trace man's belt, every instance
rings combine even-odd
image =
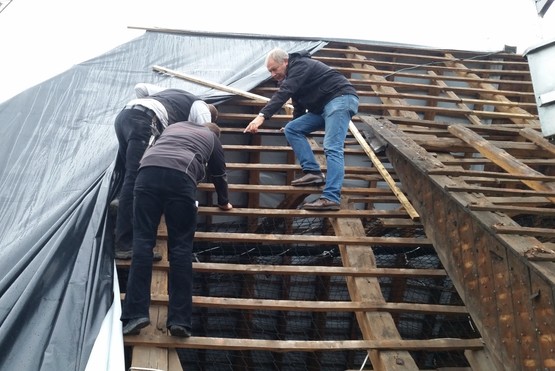
[[[131,109],[138,110],[146,114],[151,120],[155,118],[156,116],[155,112],[152,110],[148,108],[141,105],[129,105],[131,106],[126,106],[125,109]]]

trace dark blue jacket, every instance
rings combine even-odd
[[[321,62],[316,60],[311,59],[310,54],[305,51],[289,54],[288,64],[285,78],[282,82],[277,92],[273,95],[271,99],[260,112],[264,114],[265,118],[269,118],[274,114],[291,98],[293,103],[294,108],[293,117],[296,118],[304,114],[307,110],[312,113],[321,114],[325,105],[333,99],[339,96],[348,94],[357,96],[355,89],[345,76]]]

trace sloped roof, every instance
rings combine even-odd
[[[112,126],[116,114],[133,95],[132,86],[139,81],[184,88],[218,104],[235,211],[222,216],[211,205],[211,185],[203,184],[199,195],[201,220],[195,243],[195,337],[181,342],[165,335],[163,327],[151,326],[141,336],[125,338],[125,344],[135,348],[133,359],[146,368],[162,360],[156,356],[136,356],[152,348],[181,348],[178,363],[173,352],[166,353],[165,369],[214,367],[250,369],[359,369],[363,364],[374,369],[453,367],[499,368],[508,363],[538,368],[551,365],[553,296],[550,234],[551,210],[552,143],[542,138],[526,59],[513,53],[442,50],[350,40],[285,40],[275,37],[182,33],[171,30],[155,30],[29,90],[0,105],[2,125],[2,200],[2,276],[0,362],[23,370],[84,369],[107,312],[112,311],[113,341],[117,343],[118,317],[112,284],[115,278],[106,205],[114,197],[121,177],[114,160],[117,148]],[[291,118],[286,111],[273,117],[256,136],[241,132],[265,102],[226,93],[170,75],[153,73],[153,64],[269,98],[275,89],[262,64],[267,51],[277,45],[290,51],[304,49],[350,78],[362,100],[347,143],[343,210],[337,213],[315,213],[297,209],[302,202],[318,195],[318,189],[300,189],[287,186],[299,168],[279,129]],[[161,296],[154,296],[153,307],[162,317],[166,299],[162,285],[167,265],[163,262],[155,266]],[[312,144],[321,155],[321,133],[315,133]],[[30,357],[19,349],[28,349],[44,357]],[[160,229],[160,249],[164,254],[164,229]],[[117,263],[124,281],[126,263]],[[119,368],[122,361],[115,356],[111,366]]]
[[[133,86],[139,82],[153,83],[161,86],[183,88],[207,99],[222,93],[198,85],[178,80],[152,71],[152,66],[156,64],[187,71],[220,83],[250,89],[268,77],[261,75],[261,61],[277,41],[227,39],[223,37],[204,37],[148,32],[143,35],[102,55],[77,65],[67,71],[25,91],[0,105],[1,163],[0,174],[1,195],[0,253],[1,289],[0,364],[20,370],[54,370],[84,369],[96,337],[106,315],[113,306],[114,265],[111,247],[107,251],[103,239],[106,235],[106,204],[114,197],[119,179],[113,172],[117,150],[113,122],[118,112],[134,95]],[[322,42],[281,40],[289,48],[316,49]],[[30,357],[27,349],[38,356]]]

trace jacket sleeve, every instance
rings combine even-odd
[[[225,205],[229,202],[228,189],[225,158],[223,148],[218,138],[214,134],[215,141],[213,150],[208,162],[208,170],[215,188],[216,194],[217,192],[218,205]]]

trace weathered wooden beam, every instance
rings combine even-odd
[[[253,274],[291,275],[308,276],[338,276],[361,277],[402,277],[415,279],[420,277],[434,277],[439,278],[446,277],[446,272],[442,269],[425,269],[391,268],[352,267],[328,266],[280,265],[242,264],[217,263],[193,262],[193,271],[202,273]],[[154,269],[169,269],[169,263],[165,261],[153,262]],[[117,268],[130,268],[131,260],[116,260]]]
[[[401,313],[438,314],[449,315],[467,315],[468,313],[464,306],[428,304],[416,303],[390,303],[365,301],[361,302],[353,301],[315,301],[293,300],[248,299],[224,297],[211,297],[193,296],[193,305],[200,307],[228,309],[282,311],[332,312],[367,312],[374,311],[378,312]],[[168,305],[168,295],[158,295],[151,295],[151,303],[158,305]]]
[[[357,140],[368,156],[371,160],[375,167],[398,199],[402,206],[407,212],[412,219],[417,221],[419,219],[419,215],[396,183],[382,163],[355,126],[352,121],[349,124],[349,129],[352,134]],[[369,118],[370,121],[373,118]]]
[[[195,241],[218,241],[222,243],[227,242],[255,243],[266,244],[313,244],[319,246],[340,244],[363,245],[398,246],[415,247],[413,246],[428,247],[432,246],[430,242],[427,238],[395,237],[377,237],[347,236],[295,235],[263,234],[235,233],[209,232],[197,232],[195,234]],[[167,235],[159,235],[160,238],[167,238]]]
[[[488,177],[496,179],[531,180],[541,182],[547,181],[548,182],[555,182],[555,176],[547,176],[538,172],[533,171],[511,172],[498,172],[474,170],[468,170],[445,167],[441,169],[432,169],[427,172],[431,175],[447,175],[461,177]],[[546,193],[555,192],[555,190],[548,189],[548,190],[541,191]],[[524,165],[521,162],[518,166]],[[532,170],[528,168],[525,170]]]
[[[176,371],[183,371],[180,362],[175,362],[177,355],[174,349],[160,347],[150,344],[137,344],[133,348],[131,362],[132,369],[160,369]],[[153,303],[150,308],[149,315],[152,323],[141,331],[142,336],[166,337],[167,333],[166,327],[167,317],[167,303]],[[167,296],[168,278],[168,271],[154,270],[152,276],[151,291],[151,295],[155,296],[162,295]],[[156,248],[162,255],[162,262],[167,263],[167,254],[166,249],[162,246],[165,242],[158,240]],[[124,336],[124,343],[127,343],[128,336]],[[124,294],[120,297],[123,301]]]
[[[247,208],[234,208],[227,211],[223,211],[217,207],[211,207],[201,206],[197,209],[200,215],[225,215],[257,217],[287,217],[291,218],[295,217],[299,218],[316,217],[389,217],[408,216],[406,212],[402,210],[387,210],[365,209],[356,210],[352,209],[345,209],[334,211],[315,211],[300,209],[277,209]],[[381,199],[376,198],[375,202]]]
[[[483,349],[483,343],[481,339],[455,339],[451,338],[445,339],[413,340],[345,340],[313,341],[283,340],[268,340],[202,337],[191,337],[186,339],[149,335],[126,336],[125,345],[142,345],[183,349],[209,349],[227,351],[250,350],[277,352],[305,352],[359,350],[404,351],[420,351],[424,349],[431,351],[472,350]]]
[[[228,188],[230,192],[235,192],[276,193],[307,194],[319,192],[320,187],[310,186],[305,186],[273,185],[260,185],[238,184],[229,184]],[[341,194],[350,195],[367,195],[371,196],[384,195],[391,195],[392,193],[389,188],[344,187]],[[210,183],[200,183],[198,186],[198,190],[203,191],[214,191],[214,186]],[[406,214],[406,211],[401,211],[400,213]]]
[[[555,215],[555,208],[534,207],[514,206],[501,205],[497,205],[490,203],[470,203],[466,206],[470,209],[468,210],[477,211],[490,211],[495,212],[504,213],[511,216],[525,214],[536,215],[551,216]]]
[[[518,175],[523,177],[521,181],[533,189],[541,191],[555,191],[555,183],[550,184],[540,181],[526,179],[525,177],[531,176],[544,177],[544,174],[538,172],[528,167],[505,151],[496,147],[475,133],[470,130],[458,125],[454,125],[449,128],[449,131],[472,146],[484,156],[488,158],[498,166],[510,173]],[[555,198],[548,198],[553,202],[555,202]]]

